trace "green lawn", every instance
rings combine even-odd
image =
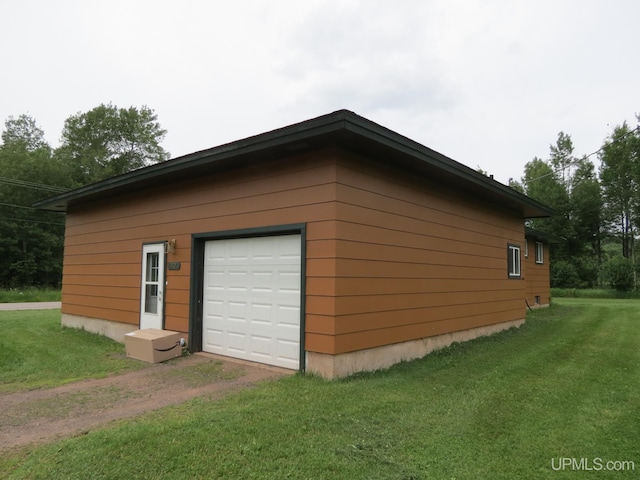
[[[634,290],[630,291],[621,291],[613,289],[607,289],[603,288],[593,289],[563,288],[551,288],[551,294],[552,298],[556,299],[561,297],[580,298],[605,299],[640,299],[640,292]]]
[[[40,302],[61,301],[61,290],[57,289],[32,287],[25,287],[23,288],[0,289],[0,303],[12,303],[35,302]]]
[[[52,387],[86,378],[99,378],[115,372],[140,368],[146,364],[125,357],[123,346],[105,337],[80,330],[60,327],[60,309],[49,310],[0,311],[0,393],[28,389]]]
[[[449,348],[418,361],[402,364],[384,372],[359,375],[346,380],[329,382],[308,376],[291,376],[235,394],[221,401],[196,400],[82,436],[0,458],[0,478],[111,479],[115,478],[336,479],[531,479],[637,478],[640,466],[640,300],[581,300],[563,299],[550,308],[532,312],[522,328]],[[575,459],[574,468],[624,467],[626,471],[576,471],[569,465],[557,472],[563,458]],[[637,472],[629,464],[606,464],[617,461],[633,462]]]

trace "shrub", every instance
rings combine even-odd
[[[611,287],[619,291],[630,291],[634,286],[634,271],[631,262],[627,259],[621,256],[617,256],[610,259],[604,266],[604,279]]]
[[[564,260],[559,260],[551,262],[550,273],[550,277],[551,287],[564,288],[578,288],[582,286],[578,272],[574,264]]]

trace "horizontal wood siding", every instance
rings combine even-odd
[[[176,239],[176,251],[167,255],[166,262],[180,262],[180,270],[168,270],[165,294],[165,328],[187,333],[189,314],[192,234],[296,223],[306,223],[306,309],[305,346],[308,351],[337,354],[524,318],[525,281],[507,279],[507,244],[514,243],[524,247],[523,219],[494,205],[485,205],[461,192],[417,181],[413,176],[334,150],[329,150],[170,185],[165,188],[132,193],[109,202],[72,209],[67,216],[63,278],[63,313],[135,324],[139,322],[142,244]]]
[[[294,223],[307,223],[307,236],[310,245],[335,237],[335,161],[333,151],[324,151],[313,156],[302,156],[242,170],[170,185],[165,188],[134,193],[112,201],[72,210],[67,215],[63,277],[63,313],[78,315],[133,324],[139,324],[142,243],[176,239],[176,252],[167,254],[166,262],[181,262],[180,270],[167,270],[167,285],[165,291],[165,328],[187,333],[189,312],[192,234]],[[310,253],[311,265],[306,271],[313,279],[316,269],[326,271],[334,261],[335,255],[316,258]],[[306,289],[313,294],[314,285]]]
[[[307,318],[307,348],[337,354],[525,318],[525,282],[507,278],[507,246],[511,243],[524,247],[523,218],[494,205],[485,205],[461,192],[419,182],[407,175],[385,166],[375,165],[357,158],[344,156],[337,168],[337,218],[335,235],[308,247],[315,255],[307,261],[317,275],[308,279]],[[335,263],[326,262],[335,251]]]
[[[543,264],[539,264],[535,262],[535,255],[536,241],[533,239],[527,239],[528,245],[528,257],[523,259],[523,275],[525,279],[526,287],[526,298],[529,306],[534,306],[536,303],[536,296],[540,296],[540,305],[548,305],[550,302],[550,284],[549,249],[547,244],[544,244]]]

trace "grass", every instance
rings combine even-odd
[[[213,381],[229,381],[237,378],[241,375],[241,370],[231,371],[225,371],[223,367],[223,363],[216,361],[193,365],[187,369],[160,371],[155,376],[165,381],[170,381],[175,385],[181,388],[193,388],[205,386]]]
[[[418,361],[401,364],[387,371],[355,376],[346,380],[329,382],[310,376],[291,376],[234,394],[221,401],[196,400],[80,436],[0,458],[0,477],[17,479],[57,478],[76,479],[139,478],[324,479],[518,479],[635,478],[635,471],[605,472],[555,471],[560,458],[600,459],[605,467],[607,461],[632,461],[640,470],[640,329],[638,323],[640,300],[608,300],[558,299],[552,307],[531,312],[524,327],[467,343],[454,345]]]
[[[61,291],[58,289],[31,287],[25,287],[23,288],[0,289],[0,303],[11,303],[34,302],[40,302],[61,301]]]
[[[73,392],[69,392],[50,398],[36,398],[25,401],[23,409],[16,413],[0,416],[0,428],[18,425],[23,425],[28,422],[39,418],[46,417],[51,410],[56,411],[56,420],[71,418],[99,408],[106,408],[125,395],[132,396],[132,392],[113,386],[99,387]]]
[[[551,296],[554,298],[564,298],[568,297],[577,298],[591,298],[595,299],[599,298],[604,299],[604,298],[613,299],[619,298],[630,299],[640,299],[640,291],[621,291],[613,289],[588,289],[566,288],[551,288]]]
[[[105,337],[81,330],[61,327],[60,322],[60,310],[46,310],[5,311],[0,313],[0,393],[29,389],[44,388],[56,386],[86,378],[99,378],[115,372],[140,368],[145,364],[125,357],[122,345]]]

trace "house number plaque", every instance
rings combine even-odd
[[[168,270],[180,270],[181,266],[181,262],[168,262],[167,266],[168,268]]]

